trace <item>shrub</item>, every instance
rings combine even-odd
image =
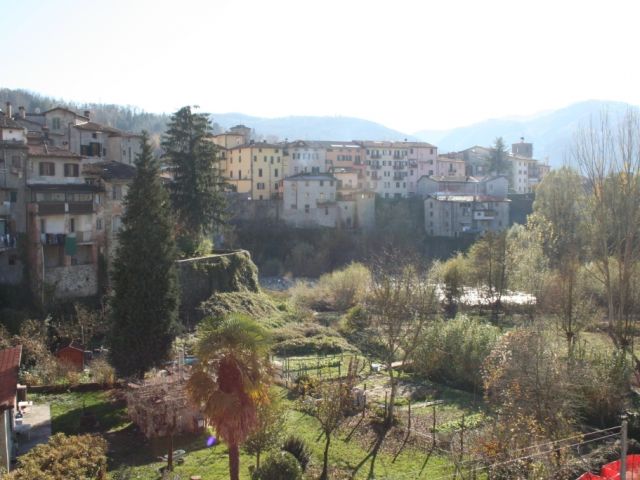
[[[583,415],[589,423],[603,426],[611,426],[619,424],[619,417],[623,412],[627,403],[630,390],[629,378],[632,370],[624,354],[617,350],[612,352],[592,352],[582,355],[582,360],[574,377],[579,386],[580,398],[583,402],[581,406]]]
[[[252,480],[302,480],[302,469],[296,458],[291,453],[283,451],[271,456],[258,468],[254,472],[252,476]]]
[[[299,283],[293,287],[291,294],[295,303],[317,310],[329,310],[344,311],[358,304],[364,297],[371,281],[371,274],[368,268],[359,263],[352,263],[345,268],[321,276],[316,284],[312,286],[303,283]]]
[[[309,449],[305,442],[302,438],[292,435],[285,440],[282,446],[282,450],[291,454],[297,460],[301,467],[303,471],[305,471],[310,459],[311,454]]]
[[[116,381],[116,375],[115,370],[105,358],[99,358],[92,361],[89,365],[91,376],[94,382],[99,383],[106,385],[113,385]]]
[[[422,344],[414,355],[414,367],[419,374],[436,381],[448,383],[464,389],[471,390],[479,389],[482,384],[482,366],[485,359],[493,348],[500,334],[500,330],[496,327],[465,316],[459,316],[453,320],[436,322],[427,329]]]
[[[38,445],[18,459],[18,468],[2,478],[8,480],[69,480],[102,479],[106,478],[107,452],[107,442],[100,436],[90,435],[68,436],[60,433],[51,437],[47,444]]]

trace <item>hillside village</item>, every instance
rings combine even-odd
[[[595,471],[614,473],[640,466],[640,445],[626,442],[640,432],[634,387],[640,363],[632,346],[636,325],[629,321],[636,296],[616,297],[617,290],[636,292],[634,272],[640,257],[626,258],[625,243],[607,239],[633,236],[640,219],[632,210],[640,198],[639,171],[587,179],[569,168],[552,170],[534,158],[533,145],[521,138],[508,149],[500,137],[491,145],[442,154],[431,143],[408,141],[258,141],[244,124],[214,135],[210,117],[184,106],[171,116],[157,145],[145,132],[128,132],[92,121],[92,112],[58,107],[35,113],[7,104],[0,118],[3,211],[0,256],[0,414],[0,465],[12,480],[35,479],[56,457],[57,480],[82,470],[81,478],[167,480],[228,478],[235,480],[280,480],[368,478],[478,478],[583,479]],[[284,250],[309,277],[268,276],[261,250]],[[615,284],[600,276],[609,269],[623,272]],[[439,241],[449,247],[440,257],[428,253]],[[608,202],[613,193],[625,195],[625,202]]]
[[[437,237],[473,236],[488,231],[499,231],[509,227],[509,195],[529,195],[549,170],[549,166],[533,158],[533,145],[522,140],[513,144],[508,158],[510,169],[500,176],[488,170],[487,162],[493,148],[474,146],[460,152],[440,154],[436,146],[423,142],[380,142],[372,140],[345,142],[311,141],[253,142],[251,128],[239,125],[224,133],[213,135],[209,138],[218,148],[218,168],[236,207],[230,214],[242,219],[243,212],[259,204],[266,217],[279,220],[292,227],[368,230],[375,226],[375,198],[388,199],[424,198],[424,222],[426,234]],[[124,131],[92,121],[90,111],[76,112],[60,106],[43,112],[30,112],[7,103],[0,117],[0,190],[3,201],[0,213],[0,284],[16,285],[22,282],[26,265],[31,291],[38,297],[69,298],[93,296],[98,292],[100,279],[111,269],[123,212],[123,200],[135,173],[134,161],[140,150],[141,133]],[[164,172],[166,183],[171,181],[171,169]]]

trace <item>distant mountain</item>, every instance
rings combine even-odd
[[[573,104],[561,109],[523,118],[499,119],[491,119],[471,125],[442,131],[428,130],[417,132],[414,135],[423,140],[436,144],[441,152],[458,151],[476,145],[490,146],[501,135],[508,145],[519,141],[520,137],[525,137],[526,141],[534,143],[534,157],[541,159],[548,159],[550,164],[555,167],[571,162],[569,151],[573,141],[574,134],[579,126],[587,123],[592,116],[595,120],[605,110],[615,117],[623,113],[631,105],[621,102],[591,100]]]
[[[337,116],[333,117],[323,116],[293,116],[274,118],[255,117],[237,113],[211,114],[213,121],[225,129],[238,124],[243,124],[255,130],[256,135],[264,137],[276,137],[280,140],[337,140],[346,141],[359,139],[364,140],[390,140],[401,141],[405,139],[417,141],[417,137],[391,129],[374,122],[357,118]]]

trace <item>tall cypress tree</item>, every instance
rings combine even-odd
[[[222,190],[224,183],[218,167],[219,160],[218,147],[211,141],[212,129],[208,115],[192,112],[190,105],[182,108],[172,115],[166,132],[162,140],[162,146],[165,152],[164,158],[173,169],[174,177],[171,190],[171,198],[179,230],[179,236],[190,238],[192,244],[196,244],[206,235],[210,234],[215,226],[223,223],[225,206]]]
[[[141,377],[145,371],[167,359],[177,328],[178,297],[175,244],[173,234],[173,224],[168,194],[161,182],[158,163],[153,157],[146,132],[144,132],[141,152],[136,161],[137,172],[125,200],[126,210],[122,220],[123,228],[120,233],[113,273],[114,294],[111,301],[112,313],[112,329],[110,337],[110,355],[112,363],[119,375]]]

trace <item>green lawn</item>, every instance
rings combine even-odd
[[[99,423],[99,430],[108,439],[110,447],[110,479],[121,479],[156,480],[161,478],[157,470],[165,464],[156,458],[166,452],[166,445],[163,440],[149,442],[137,433],[126,417],[125,406],[112,392],[91,392],[31,396],[35,402],[51,403],[53,432],[73,434],[81,431],[80,419],[83,412],[90,411],[95,415]],[[188,452],[184,464],[176,466],[175,473],[183,480],[187,479],[192,475],[201,475],[204,480],[216,480],[228,478],[228,454],[224,445],[207,448],[205,444],[207,435],[197,437],[179,438],[175,440],[174,448],[182,448]],[[384,452],[379,455],[376,470],[378,479],[414,479],[423,465],[426,456],[425,452],[407,448],[392,464],[392,453]],[[316,420],[291,408],[288,412],[285,433],[298,435],[307,442],[312,452],[311,471],[319,472],[324,444],[324,440],[319,437],[318,425]],[[347,432],[342,432],[331,441],[330,462],[336,469],[331,477],[335,479],[348,478],[347,472],[366,455],[366,446],[354,439],[346,441]],[[450,465],[447,459],[433,455],[420,478],[433,478],[449,472]],[[241,479],[249,480],[248,466],[254,464],[254,459],[243,453],[241,459]],[[363,468],[358,478],[366,478],[366,468]],[[284,403],[293,408],[292,402],[283,397]],[[126,470],[130,476],[119,476]]]

